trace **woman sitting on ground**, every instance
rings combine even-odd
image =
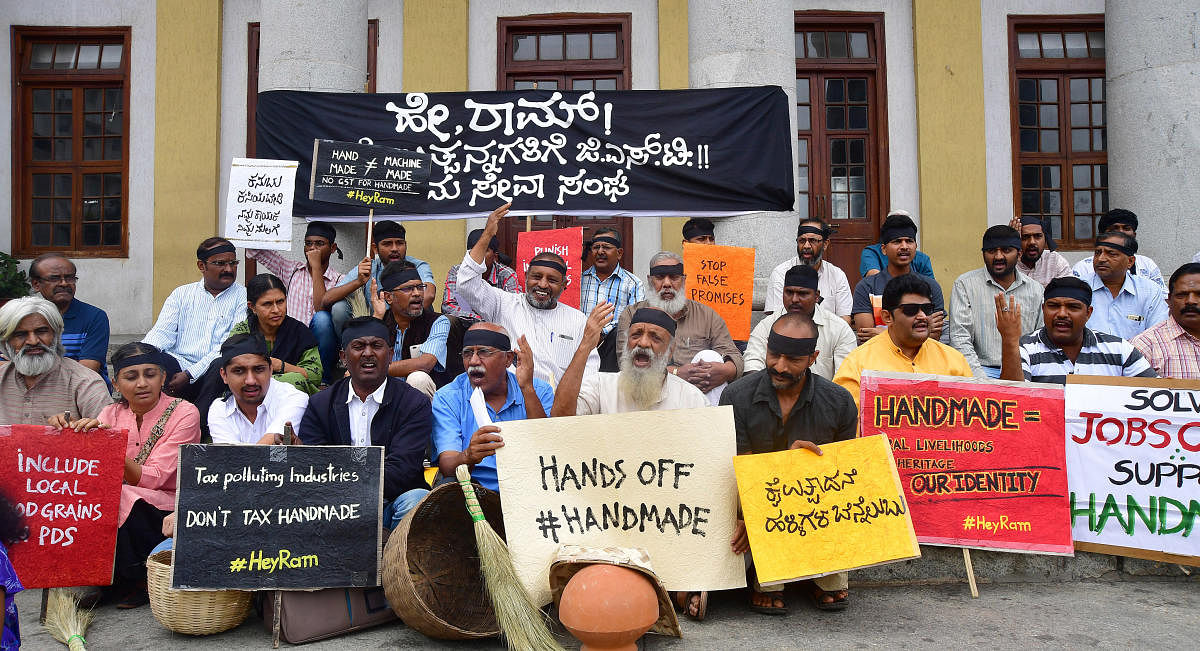
[[[271,358],[273,379],[288,383],[309,395],[315,394],[320,388],[323,369],[316,339],[309,327],[287,315],[286,306],[287,302],[286,287],[276,275],[265,273],[254,276],[247,284],[248,313],[247,320],[235,325],[230,334],[261,334],[266,341]]]

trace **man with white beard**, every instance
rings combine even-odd
[[[76,361],[65,357],[61,337],[64,325],[60,312],[53,303],[39,296],[11,300],[0,309],[0,350],[10,362],[0,367],[0,425],[25,424],[50,424],[60,426],[81,418],[95,418],[112,400],[103,379],[95,372]]]
[[[602,303],[588,318],[579,347],[557,387],[550,416],[564,416],[619,413],[707,407],[711,403],[698,388],[667,371],[673,348],[676,324],[668,314],[660,309],[645,307],[630,311],[630,319],[619,361],[620,372],[614,373],[585,373],[588,357],[599,341],[603,328],[611,318],[612,307]]]
[[[682,258],[678,254],[662,251],[651,257],[647,298],[628,307],[621,315],[618,330],[617,351],[625,350],[625,339],[633,312],[642,307],[652,307],[666,312],[677,324],[672,355],[668,361],[667,370],[697,387],[706,394],[711,404],[716,405],[726,384],[740,377],[743,371],[743,356],[734,343],[722,318],[711,308],[686,297]]]

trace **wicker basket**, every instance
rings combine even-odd
[[[192,635],[209,635],[223,632],[238,626],[244,621],[250,612],[252,593],[241,591],[188,591],[172,590],[170,586],[173,550],[166,550],[150,556],[147,560],[147,584],[151,610],[155,618],[166,628],[177,633]]]
[[[385,548],[383,563],[383,585],[388,602],[399,617],[410,627],[432,638],[455,640],[494,637],[500,633],[481,575],[473,525],[466,509],[461,487],[456,483],[447,483],[435,488],[402,522],[392,533]],[[499,495],[476,484],[475,491],[489,524],[504,537]]]

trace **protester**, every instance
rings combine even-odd
[[[326,292],[323,301],[323,308],[330,310],[335,330],[340,334],[346,323],[352,317],[372,315],[372,297],[378,290],[377,286],[382,269],[390,262],[406,261],[416,268],[425,286],[423,297],[425,307],[432,305],[436,292],[435,280],[428,262],[407,255],[406,229],[394,220],[376,221],[373,226],[371,255],[363,258],[358,265],[355,274],[347,273],[339,284]]]
[[[1054,244],[1049,231],[1041,218],[1036,216],[1014,217],[1010,225],[1021,233],[1021,255],[1017,263],[1017,270],[1031,277],[1044,287],[1054,278],[1072,276],[1071,266],[1066,258],[1054,250]]]
[[[482,276],[485,282],[494,287],[512,293],[520,293],[516,271],[509,266],[498,261],[499,240],[494,236],[489,241],[485,253],[484,262],[486,269]],[[457,273],[460,265],[454,264],[448,271],[444,287],[441,311],[443,315],[452,316],[471,322],[482,321],[482,316],[477,313],[457,294]],[[482,236],[483,229],[473,229],[467,237],[467,250],[472,249]]]
[[[536,254],[529,263],[524,294],[512,294],[488,285],[482,278],[487,243],[496,233],[511,204],[499,207],[490,214],[480,240],[464,257],[458,271],[458,292],[487,320],[501,326],[514,337],[526,337],[534,356],[535,376],[552,383],[558,382],[571,360],[582,337],[587,317],[580,311],[559,302],[559,297],[568,284],[566,262],[558,255],[548,252]],[[597,370],[600,364],[599,354],[593,349],[588,362],[589,370]]]
[[[883,290],[891,279],[911,273],[925,280],[930,289],[934,313],[927,315],[931,338],[940,340],[944,319],[944,304],[941,288],[931,275],[925,275],[914,268],[917,228],[912,219],[905,214],[888,215],[880,230],[881,249],[888,261],[878,273],[865,275],[855,287],[851,312],[853,325],[860,344],[883,332],[886,324],[882,302]]]
[[[698,217],[694,217],[687,220],[682,227],[682,234],[683,238],[682,243],[691,243],[709,245],[715,245],[715,226],[713,222],[706,218]]]
[[[233,326],[244,317],[247,301],[245,288],[235,282],[239,263],[234,246],[225,238],[213,237],[202,241],[197,249],[197,267],[203,276],[200,281],[178,287],[168,296],[153,327],[142,340],[170,355],[172,359],[165,360],[169,376],[165,390],[168,394],[194,400],[201,389],[196,384],[219,354],[220,345],[228,336]]]
[[[101,376],[80,363],[64,357],[61,341],[63,322],[57,306],[39,296],[12,299],[0,308],[0,351],[9,362],[0,366],[0,425],[51,423],[60,426],[80,417],[95,417],[112,399]]]
[[[312,330],[289,314],[288,295],[283,282],[273,274],[258,274],[247,283],[247,319],[235,325],[230,334],[250,334],[262,336],[267,345],[273,379],[290,384],[306,394],[314,394],[319,390],[323,373],[323,358],[319,351],[319,341]]]
[[[1138,227],[1138,219],[1136,214],[1126,209],[1117,208],[1107,211],[1098,221],[1097,227],[1100,234],[1119,233],[1126,235],[1136,241],[1136,234]],[[1153,282],[1161,290],[1164,300],[1167,295],[1167,289],[1160,269],[1154,261],[1145,255],[1137,254],[1137,247],[1135,243],[1131,248],[1134,252],[1133,259],[1129,270],[1131,274],[1143,277]],[[1095,271],[1092,257],[1088,257],[1076,263],[1073,268],[1074,275],[1086,279],[1092,275]]]
[[[751,332],[744,357],[744,370],[746,374],[766,368],[768,341],[774,323],[787,314],[802,314],[813,320],[817,329],[817,350],[819,354],[808,367],[812,372],[830,381],[844,359],[857,345],[855,333],[846,322],[827,310],[820,304],[819,277],[813,267],[797,264],[787,271],[782,282],[783,286],[782,301],[784,312],[765,316]]]
[[[1010,380],[1065,384],[1066,376],[1071,374],[1128,377],[1156,377],[1155,373],[1146,359],[1131,343],[1117,336],[1089,329],[1087,325],[1093,312],[1092,303],[1094,293],[1088,284],[1077,278],[1056,278],[1046,285],[1042,307],[1043,328],[1021,337],[1021,307],[1010,298],[1006,304],[1000,296],[996,297],[996,322],[1003,343],[1002,379]]]
[[[335,241],[337,231],[327,222],[308,222],[304,239],[305,262],[297,262],[270,250],[247,249],[246,256],[259,262],[271,272],[283,280],[283,290],[287,295],[286,314],[310,329],[318,344],[322,371],[321,377],[312,378],[314,391],[322,382],[330,384],[336,377],[338,343],[332,315],[324,306],[325,293],[342,282],[343,276],[328,265],[335,251],[340,261],[343,256]]]
[[[580,310],[587,315],[601,302],[607,302],[615,307],[614,319],[604,328],[604,335],[598,348],[602,371],[617,371],[616,329],[620,316],[628,306],[645,299],[645,287],[640,279],[621,266],[623,250],[619,233],[614,229],[605,227],[597,230],[593,235],[591,247],[593,264],[582,272]]]
[[[374,317],[381,320],[393,332],[394,352],[388,368],[388,374],[393,377],[400,377],[431,400],[437,387],[449,380],[435,381],[447,376],[447,370],[461,372],[461,365],[448,357],[447,343],[452,327],[451,319],[424,306],[423,301],[424,286],[415,268],[404,261],[388,263],[380,275],[380,291],[373,299]]]
[[[342,360],[350,375],[313,396],[298,431],[300,439],[307,445],[381,446],[385,449],[383,488],[383,526],[392,530],[429,491],[423,475],[424,456],[432,435],[432,416],[430,402],[417,390],[398,378],[388,377],[387,364],[393,355],[392,334],[382,322],[372,317],[357,317],[348,321],[341,334]]]
[[[974,374],[962,354],[953,348],[936,340],[933,335],[933,315],[938,313],[933,300],[934,291],[926,279],[914,273],[895,276],[883,287],[881,299],[882,314],[886,327],[882,335],[873,337],[850,353],[835,373],[834,382],[848,390],[857,404],[860,399],[860,380],[865,370],[930,374],[968,377]]]
[[[883,251],[882,242],[865,247],[860,255],[860,276],[864,278],[884,271],[887,267],[888,259]],[[911,264],[914,272],[929,278],[934,277],[931,260],[927,254],[918,250],[912,257]],[[894,209],[885,217],[885,222],[894,216],[907,218],[911,222],[911,216],[908,211],[900,209]]]
[[[0,648],[6,651],[19,649],[21,641],[19,616],[15,600],[16,594],[25,590],[9,558],[8,546],[27,540],[30,531],[17,505],[5,495],[0,492],[0,589],[3,589],[3,600],[4,608],[2,633],[0,633]]]
[[[667,312],[677,325],[677,334],[673,335],[673,345],[669,352],[668,371],[696,386],[707,395],[712,405],[716,405],[721,392],[727,383],[741,376],[744,362],[741,352],[734,343],[723,319],[711,308],[685,296],[686,279],[681,256],[671,252],[662,251],[651,257],[648,279],[650,290],[645,300],[632,305],[623,313],[617,331],[617,351],[626,350],[626,338],[633,312],[642,307],[651,307]]]
[[[1076,275],[1091,287],[1093,294],[1091,301],[1092,313],[1087,325],[1092,330],[1106,333],[1129,339],[1168,318],[1168,310],[1161,291],[1153,281],[1129,271],[1138,247],[1135,239],[1121,232],[1108,232],[1097,237],[1093,259],[1094,272],[1076,267]]]
[[[825,222],[817,218],[801,220],[797,230],[797,255],[776,266],[770,275],[764,309],[767,313],[781,315],[783,310],[784,277],[793,266],[800,265],[811,266],[817,273],[822,308],[849,322],[853,303],[853,296],[846,274],[838,267],[824,258],[831,231]]]
[[[1031,332],[1041,326],[1041,313],[1037,308],[1042,304],[1042,286],[1016,269],[1021,242],[1018,232],[1010,226],[998,225],[986,229],[982,241],[983,267],[962,274],[954,283],[951,297],[949,331],[950,344],[963,355],[976,375],[995,379],[1000,376],[1001,352],[1000,334],[995,327],[995,295],[1012,296],[1023,309],[1022,334]]]
[[[1159,376],[1186,379],[1200,379],[1200,264],[1193,262],[1182,265],[1170,276],[1168,300],[1169,318],[1135,336],[1131,342],[1147,359]]]
[[[722,395],[720,404],[733,406],[738,454],[755,454],[803,448],[821,455],[819,445],[855,438],[858,414],[853,397],[843,388],[812,372],[812,366],[820,357],[818,324],[802,312],[792,312],[775,319],[768,336],[765,369],[745,376],[731,384]],[[848,574],[839,572],[812,580],[812,595],[816,607],[822,610],[841,610],[848,604]],[[768,614],[782,615],[787,613],[782,584],[763,587],[752,573],[750,608]],[[745,522],[739,518],[732,543],[733,553],[746,554],[748,567],[752,564]]]
[[[209,433],[214,443],[237,444],[280,444],[285,424],[299,425],[310,400],[307,395],[290,384],[272,380],[272,361],[263,338],[257,335],[238,334],[230,337],[220,348],[220,377],[229,388],[230,396],[211,403],[208,416]]]
[[[29,267],[29,275],[32,288],[44,298],[54,303],[61,313],[64,325],[61,340],[64,350],[64,357],[75,360],[84,366],[100,374],[111,390],[106,361],[110,331],[109,318],[105,311],[75,298],[78,279],[76,265],[60,253],[47,253],[34,258]]]
[[[525,337],[518,339],[518,349],[513,351],[508,333],[496,324],[482,322],[471,326],[463,339],[460,356],[468,370],[437,391],[432,402],[434,455],[443,477],[454,478],[457,465],[468,465],[472,479],[491,490],[499,491],[496,470],[495,450],[503,446],[502,429],[494,423],[546,417],[553,406],[554,390],[548,383],[533,377],[533,354]],[[481,425],[472,404],[472,397],[476,389],[480,392],[489,423]],[[515,364],[514,373],[506,369]]]

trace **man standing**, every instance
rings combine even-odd
[[[305,445],[383,446],[384,450],[384,494],[383,525],[391,530],[429,492],[423,474],[424,455],[432,433],[432,414],[429,400],[402,380],[387,376],[387,365],[393,354],[389,331],[383,323],[372,317],[356,317],[348,322],[342,332],[342,360],[350,374],[312,397],[297,434]]]
[[[497,260],[499,249],[498,239],[494,236],[489,240],[485,254],[484,262],[486,269],[482,276],[490,286],[512,293],[520,293],[516,271]],[[469,322],[482,321],[482,316],[472,310],[457,292],[457,273],[460,265],[456,264],[449,269],[444,287],[442,307],[441,311],[443,315],[454,316]],[[483,229],[473,229],[467,237],[467,251],[471,250],[482,236]]]
[[[819,445],[855,438],[858,413],[853,397],[843,388],[812,372],[811,367],[819,357],[818,326],[809,316],[799,312],[792,312],[775,319],[768,336],[765,369],[748,375],[731,384],[722,395],[720,404],[733,406],[738,454],[754,454],[804,448],[820,455]],[[816,606],[823,610],[840,610],[847,605],[848,591],[847,572],[841,572],[814,579],[813,598]],[[771,614],[786,614],[786,606],[783,600],[783,585],[761,586],[755,577],[751,586],[751,608]],[[734,553],[743,554],[750,551],[744,520],[738,519],[732,544]]]
[[[864,276],[854,290],[852,309],[852,324],[860,344],[883,332],[886,324],[882,302],[883,289],[891,279],[913,273],[925,281],[929,288],[934,312],[926,316],[932,339],[940,339],[944,318],[944,304],[941,288],[935,280],[914,270],[913,262],[916,252],[917,227],[908,215],[892,214],[883,222],[880,233],[881,249],[888,262],[879,273]]]
[[[626,347],[626,338],[633,312],[642,307],[652,307],[669,314],[677,325],[673,347],[669,353],[668,371],[696,386],[707,395],[712,405],[716,405],[721,392],[727,383],[741,376],[744,358],[734,343],[722,318],[708,306],[686,298],[682,258],[678,254],[662,251],[651,257],[648,279],[651,290],[646,299],[631,306],[623,313],[617,331],[617,350],[624,351]]]
[[[855,334],[848,324],[818,304],[820,298],[818,273],[810,266],[796,265],[787,271],[783,280],[783,299],[784,313],[770,315],[762,319],[751,332],[744,357],[746,374],[766,368],[769,335],[775,322],[787,314],[801,314],[813,320],[817,329],[817,350],[819,354],[810,364],[809,370],[827,380],[831,380],[844,359],[857,345]]]
[[[235,282],[238,263],[235,247],[225,238],[213,237],[203,241],[197,249],[197,267],[202,275],[201,281],[177,287],[167,298],[155,324],[142,341],[155,346],[171,357],[166,359],[168,380],[165,390],[171,395],[194,401],[198,390],[197,383],[219,353],[220,346],[235,325],[246,318],[247,298],[245,287]]]
[[[372,308],[372,297],[378,290],[377,286],[382,269],[391,262],[406,261],[417,269],[425,287],[423,298],[425,307],[431,306],[437,290],[431,269],[427,262],[407,255],[406,229],[400,224],[390,220],[374,222],[372,234],[372,256],[365,257],[359,264],[355,274],[347,273],[339,284],[326,292],[323,298],[323,308],[330,311],[335,329],[339,334],[350,317],[370,315]]]
[[[9,362],[0,366],[0,425],[25,424],[41,425],[48,423],[61,427],[80,418],[95,418],[105,406],[111,403],[111,397],[101,377],[75,360],[64,358],[60,337],[63,330],[62,316],[54,304],[40,297],[25,297],[12,300],[0,307],[0,351]]]
[[[830,228],[819,218],[810,218],[800,222],[797,231],[797,255],[775,267],[770,274],[764,312],[781,315],[784,309],[783,303],[784,277],[793,266],[800,265],[811,266],[817,273],[822,308],[849,322],[853,303],[853,296],[845,273],[823,257],[828,243]]]
[[[1077,266],[1075,274],[1092,288],[1093,296],[1091,300],[1092,314],[1087,324],[1091,330],[1112,334],[1127,340],[1166,319],[1168,314],[1162,291],[1152,280],[1129,271],[1134,262],[1137,246],[1135,239],[1121,232],[1108,232],[1097,237],[1091,271]]]
[[[613,305],[615,309],[613,321],[606,326],[598,350],[601,360],[601,371],[617,371],[616,335],[615,330],[620,316],[628,306],[645,299],[645,289],[641,280],[620,265],[623,255],[623,250],[619,234],[616,230],[606,227],[596,231],[592,239],[591,249],[593,265],[582,272],[581,289],[581,312],[589,315],[599,303],[606,302]]]
[[[285,382],[272,380],[271,359],[265,342],[260,336],[248,334],[236,334],[221,345],[220,376],[232,394],[210,404],[207,421],[213,444],[279,444],[286,422],[297,426],[301,422],[308,404],[308,395]]]
[[[403,261],[389,263],[380,274],[380,291],[373,299],[374,317],[381,320],[388,328],[394,331],[394,353],[387,372],[391,377],[400,377],[431,399],[438,386],[461,371],[461,365],[449,358],[447,344],[452,327],[450,319],[423,305],[424,285],[415,268]]]
[[[964,273],[955,282],[952,291],[949,330],[950,344],[964,356],[977,376],[995,379],[1000,377],[1001,345],[999,333],[995,327],[995,295],[1012,296],[1023,309],[1022,334],[1031,332],[1041,326],[1041,314],[1038,308],[1042,301],[1042,286],[1015,268],[1021,243],[1017,231],[1010,226],[998,225],[986,229],[982,240],[983,267]]]
[[[1021,255],[1017,265],[1017,270],[1031,277],[1044,287],[1054,278],[1070,276],[1072,273],[1070,265],[1066,258],[1053,249],[1053,244],[1041,218],[1036,216],[1024,216],[1012,220],[1011,227],[1019,229],[1021,236]]]
[[[1169,285],[1169,295],[1167,301],[1170,317],[1133,338],[1131,342],[1147,359],[1159,376],[1186,379],[1200,379],[1200,264],[1193,262],[1184,264],[1171,275]]]
[[[1138,219],[1136,214],[1126,209],[1117,208],[1108,211],[1099,220],[1097,226],[1099,234],[1116,233],[1122,233],[1136,241],[1136,234],[1138,226]],[[1167,294],[1167,290],[1159,267],[1151,258],[1136,253],[1137,248],[1136,244],[1132,247],[1135,252],[1134,259],[1130,267],[1130,274],[1141,276],[1155,283],[1162,290],[1164,300]],[[1074,276],[1087,279],[1094,271],[1093,258],[1089,257],[1082,260],[1075,264],[1073,268]]]
[[[29,274],[32,288],[59,309],[63,320],[62,345],[65,351],[64,357],[75,360],[84,366],[100,374],[107,386],[111,389],[107,371],[107,355],[110,329],[108,316],[105,311],[75,298],[78,278],[75,264],[61,254],[48,252],[37,257],[30,263]]]
[[[682,234],[683,238],[682,243],[691,243],[709,245],[715,245],[715,227],[713,222],[706,218],[698,217],[694,217],[687,220],[682,227]]]

